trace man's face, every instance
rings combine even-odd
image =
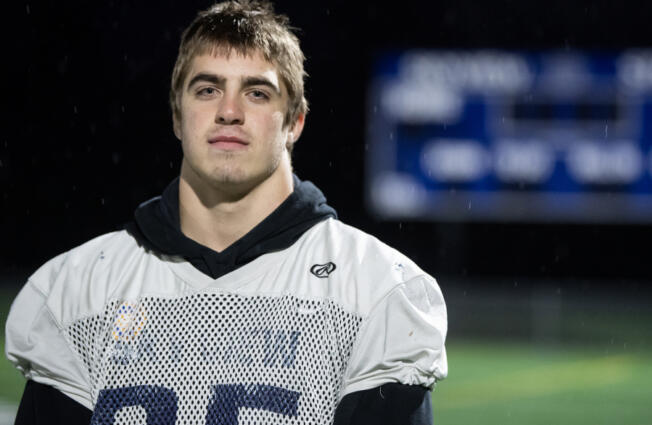
[[[280,164],[289,167],[289,157],[285,161],[286,144],[295,141],[303,126],[303,116],[294,125],[284,126],[284,119],[288,104],[288,94],[273,64],[266,61],[258,51],[244,57],[233,50],[230,56],[208,54],[197,56],[192,61],[182,90],[180,102],[180,114],[174,126],[176,136],[181,140],[184,155],[182,173],[190,173],[214,188],[232,184],[234,189],[244,188],[249,190],[276,172]]]

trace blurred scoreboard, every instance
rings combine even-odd
[[[526,52],[493,50],[411,50],[380,55],[374,63],[368,93],[366,183],[367,203],[374,214],[387,219],[444,220],[606,222],[652,222],[652,50],[632,50],[616,52],[589,52],[567,51]]]

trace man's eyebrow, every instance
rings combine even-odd
[[[261,76],[253,76],[249,77],[243,77],[241,81],[243,87],[260,86],[267,86],[279,95],[281,95],[281,91],[278,85],[266,78]]]
[[[217,85],[224,84],[225,78],[215,74],[207,73],[199,73],[192,78],[189,82],[187,88],[191,88],[195,84],[199,82],[206,82],[211,83]]]

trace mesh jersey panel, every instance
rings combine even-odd
[[[87,368],[90,376],[95,409],[92,424],[141,424],[147,415],[147,424],[326,424],[332,421],[346,366],[362,319],[329,300],[308,300],[289,295],[279,296],[249,296],[220,292],[204,292],[179,298],[144,297],[133,301],[111,301],[102,314],[76,321],[65,329],[66,337]]]

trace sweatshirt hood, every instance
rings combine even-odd
[[[181,231],[179,215],[179,177],[171,182],[161,195],[143,203],[136,210],[134,216],[135,220],[126,226],[126,230],[136,238],[139,243],[147,248],[163,254],[181,256],[202,272],[216,279],[250,262],[263,254],[288,248],[306,231],[317,223],[330,217],[337,218],[337,212],[326,203],[326,198],[316,186],[308,181],[302,181],[293,175],[294,190],[281,205],[245,235],[221,252],[217,252],[185,236]]]

